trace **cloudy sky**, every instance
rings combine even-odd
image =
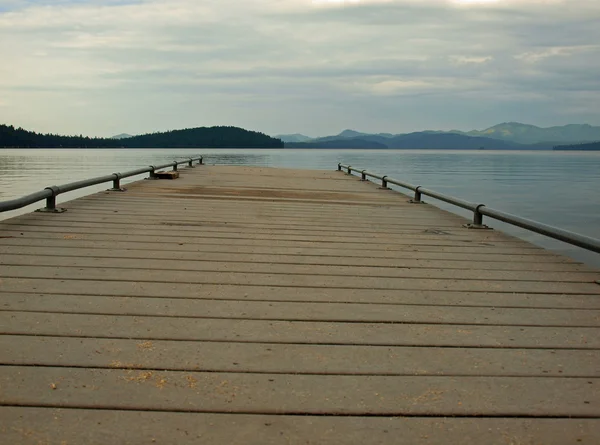
[[[123,132],[133,133],[209,125],[236,125],[270,134],[300,132],[313,136],[337,133],[346,128],[368,131],[404,132],[427,129],[481,129],[504,121],[517,121],[544,126],[577,123],[600,124],[600,0],[206,0],[0,0],[0,122],[45,132],[107,136]]]

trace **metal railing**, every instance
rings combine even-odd
[[[22,208],[40,201],[46,200],[46,206],[38,211],[46,212],[59,213],[66,210],[56,207],[56,197],[61,194],[72,191],[109,182],[113,182],[113,187],[108,191],[124,191],[120,183],[122,179],[147,173],[149,173],[149,179],[156,179],[156,171],[166,168],[172,168],[173,171],[177,171],[180,165],[186,164],[190,167],[193,167],[194,160],[203,165],[203,157],[187,158],[181,161],[175,161],[161,165],[154,165],[122,173],[115,173],[107,175],[56,186],[47,187],[43,190],[12,200],[0,202],[0,213]]]
[[[488,229],[483,223],[483,217],[485,216],[570,244],[593,252],[600,253],[600,240],[551,226],[488,207],[483,204],[474,203],[425,188],[421,186],[417,186],[382,175],[376,174],[363,169],[358,169],[348,165],[344,165],[340,163],[337,171],[346,171],[350,176],[354,172],[360,174],[363,181],[372,178],[380,180],[382,188],[388,188],[388,184],[393,184],[414,192],[414,197],[409,202],[416,204],[423,204],[422,195],[428,196],[473,212],[473,222],[464,226],[474,229]]]

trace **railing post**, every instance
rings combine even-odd
[[[178,165],[177,161],[174,161],[173,164],[172,171],[178,171]]]
[[[148,179],[152,180],[157,179],[157,177],[155,171],[155,166],[151,165],[150,164],[151,172],[150,170]]]
[[[487,225],[483,224],[483,215],[480,211],[480,207],[485,207],[485,205],[481,204],[476,206],[473,212],[473,223],[469,224],[467,224],[464,226],[470,229],[490,229]]]
[[[338,169],[337,167],[338,171],[342,171],[342,168],[341,163],[338,163]]]
[[[46,205],[45,210],[48,211],[54,211],[56,208],[56,197],[55,195],[51,195],[53,196],[47,198],[46,201]]]
[[[367,180],[366,173],[367,170],[362,170],[361,173],[361,181],[365,181]]]
[[[382,177],[382,181],[381,188],[383,189],[387,189],[388,187],[388,183],[386,178],[388,177],[387,175]]]
[[[122,177],[121,173],[113,173],[113,174],[115,178],[113,181],[113,186],[112,188],[107,190],[108,191],[123,192],[126,190],[120,186],[120,181]]]
[[[353,168],[349,165],[347,168],[347,174],[350,175],[351,175],[352,171],[351,169]]]
[[[203,162],[203,157],[200,157],[198,161],[199,166],[200,165],[204,165]]]
[[[474,212],[474,215],[473,224],[478,226],[483,225],[483,216],[479,211],[479,207],[481,206],[478,206]]]
[[[36,212],[53,213],[62,213],[67,211],[63,208],[56,208],[56,197],[60,192],[59,186],[52,186],[50,187],[46,187],[45,190],[50,190],[53,194],[46,199],[46,207],[41,209],[36,210]]]
[[[190,168],[194,168],[193,161],[193,160],[194,159],[190,158],[188,163],[188,167]]]
[[[415,189],[415,191],[414,198],[409,201],[411,203],[416,204],[420,204],[424,203],[421,199],[422,195],[420,191],[420,188],[422,188],[422,186],[417,186]]]

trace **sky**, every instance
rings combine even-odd
[[[134,134],[211,125],[234,125],[271,134],[300,132],[312,136],[335,134],[348,127],[359,131],[399,133],[429,129],[483,129],[501,122],[515,121],[543,126],[583,123],[600,124],[600,0],[136,0],[0,0],[0,122],[41,132],[109,136],[124,132]]]

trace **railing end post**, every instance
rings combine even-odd
[[[367,179],[366,174],[367,170],[362,170],[361,173],[361,181],[367,181]]]
[[[198,160],[198,164],[200,165],[204,165],[203,159],[202,155]]]
[[[342,167],[341,163],[338,163],[337,169],[338,171],[342,171]]]

